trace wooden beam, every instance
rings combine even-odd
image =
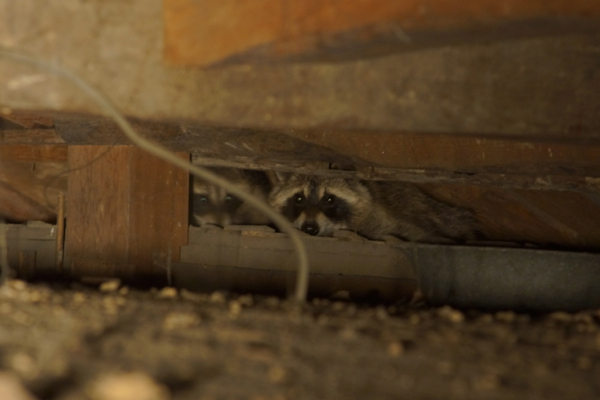
[[[189,174],[148,154],[133,146],[73,146],[69,153],[69,166],[75,170],[70,173],[67,198],[67,228],[65,240],[65,268],[78,276],[111,275],[131,278],[164,273],[164,266],[170,262],[178,260],[179,248],[187,242]],[[86,168],[74,169],[92,161]]]
[[[0,144],[0,160],[9,161],[42,162],[67,162],[68,149],[67,145],[10,145]]]
[[[567,190],[580,189],[596,191],[600,190],[600,138],[588,135],[582,136],[510,139],[468,135],[464,136],[396,131],[349,130],[340,129],[282,130],[249,129],[203,126],[198,124],[131,119],[132,124],[139,133],[173,151],[190,152],[203,164],[336,175],[366,179],[403,180],[418,182],[451,182],[517,188]],[[69,145],[125,145],[129,143],[115,124],[106,118],[80,115],[53,114],[53,122],[52,135]],[[36,139],[35,134],[31,141],[36,146],[18,145],[0,145],[0,157],[29,161],[61,161],[67,156],[64,145],[46,146],[44,139]],[[29,130],[22,130],[19,137],[27,138]],[[338,169],[330,171],[330,165],[335,165]],[[350,165],[352,170],[343,170]]]
[[[396,50],[402,46],[414,49],[421,41],[432,42],[431,34],[437,32],[437,41],[441,44],[461,30],[467,33],[462,40],[481,36],[501,25],[503,30],[494,34],[505,39],[519,30],[523,33],[541,33],[549,28],[548,21],[557,20],[550,30],[565,29],[565,19],[575,18],[577,23],[571,24],[573,28],[589,25],[591,20],[600,16],[600,4],[587,0],[534,0],[525,2],[518,0],[466,0],[455,2],[444,0],[393,1],[385,0],[308,0],[304,1],[258,0],[249,2],[244,0],[164,0],[165,36],[165,60],[171,64],[203,66],[228,59],[282,59],[317,53],[325,48],[327,52],[321,56],[330,60],[341,53],[351,53],[355,56],[373,55],[387,47]]]

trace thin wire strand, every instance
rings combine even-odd
[[[4,284],[8,279],[10,275],[10,269],[8,261],[8,253],[7,234],[7,230],[8,226],[5,221],[4,218],[0,217],[0,280],[0,286],[4,285]]]
[[[146,151],[172,164],[189,171],[200,178],[223,188],[259,210],[274,222],[280,229],[288,234],[296,251],[298,262],[298,269],[294,299],[299,302],[305,302],[308,288],[309,266],[307,251],[299,233],[288,220],[274,210],[260,199],[250,194],[223,178],[203,168],[194,165],[178,157],[165,148],[150,141],[139,135],[108,98],[77,75],[60,66],[50,64],[38,58],[10,50],[0,48],[0,57],[19,63],[30,65],[54,75],[64,78],[72,83],[83,92],[101,108],[106,115],[112,118],[130,140],[135,144]]]

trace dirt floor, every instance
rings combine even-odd
[[[62,288],[12,281],[0,289],[0,399],[36,399],[150,400],[167,399],[437,399],[600,399],[600,310],[573,314],[559,313],[535,316],[506,312],[490,313],[457,311],[448,307],[430,308],[422,304],[384,306],[315,299],[302,308],[292,306],[278,298],[220,293],[199,294],[173,289],[142,291],[107,283],[100,290],[75,284]]]

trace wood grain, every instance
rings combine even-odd
[[[73,168],[88,165],[71,173],[69,180],[66,236],[65,241],[65,267],[77,275],[88,275],[112,273],[119,276],[130,278],[160,273],[168,262],[167,256],[171,254],[171,260],[178,260],[179,247],[187,243],[188,207],[189,174],[132,146],[72,146],[69,153],[69,166]],[[103,266],[96,271],[98,264]],[[181,157],[190,157],[180,153]]]
[[[399,44],[416,46],[413,33],[427,31],[470,30],[471,36],[476,36],[473,28],[491,28],[503,23],[571,17],[599,17],[600,5],[596,2],[585,0],[534,0],[525,2],[518,0],[464,0],[459,2],[444,0],[418,0],[400,1],[378,0],[308,0],[304,1],[278,0],[259,0],[250,2],[243,0],[164,0],[165,32],[165,58],[167,62],[178,65],[206,65],[254,50],[263,58],[272,59],[293,55],[313,53],[321,48],[337,48],[337,52],[346,51],[351,47],[363,46],[362,52],[367,54],[375,47],[394,43],[382,43],[381,38],[392,39]],[[371,50],[363,44],[371,42]],[[327,56],[336,56],[332,50]],[[447,32],[439,37],[451,36]]]

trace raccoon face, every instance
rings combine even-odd
[[[293,175],[286,181],[276,185],[270,196],[271,205],[293,223],[295,227],[311,235],[331,236],[336,229],[353,229],[353,221],[356,217],[358,212],[357,206],[365,201],[366,189],[359,183],[341,179],[320,177],[312,177],[300,175]]]
[[[270,223],[269,219],[239,199],[218,186],[206,182],[198,178],[193,178],[193,186],[191,216],[191,222],[196,225],[212,224],[224,227],[230,225],[260,225]],[[224,168],[212,167],[208,169],[232,182],[245,191],[265,200],[270,189],[270,180],[264,172],[232,168]]]
[[[222,189],[212,186],[203,187],[199,185],[195,185],[192,201],[193,203],[192,209],[194,220],[198,225],[211,224],[223,227],[235,223],[234,219],[237,211],[242,204],[240,200],[234,196],[227,193]]]

